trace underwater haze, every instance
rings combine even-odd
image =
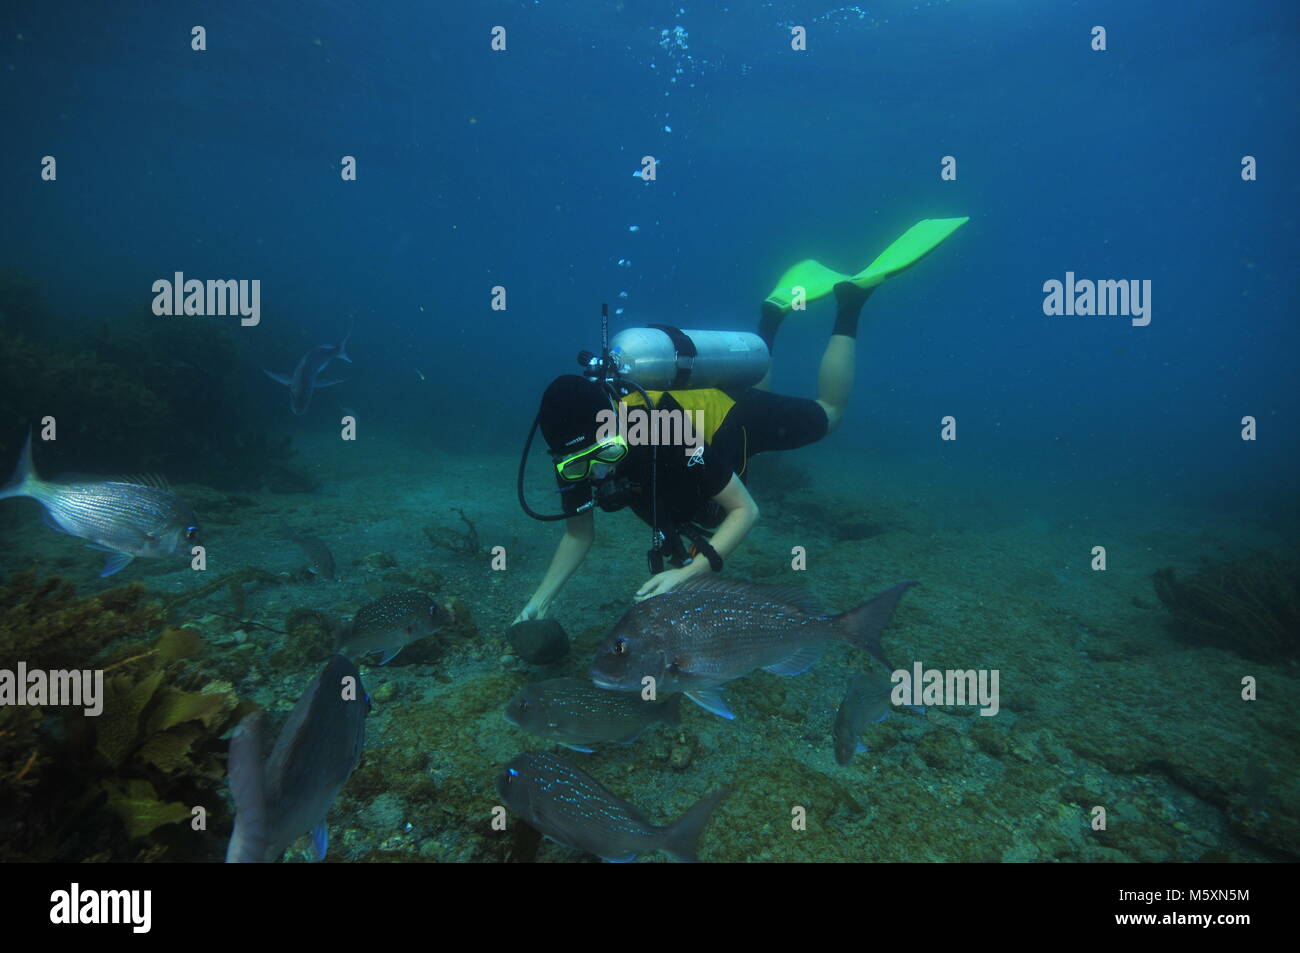
[[[0,97],[6,118],[0,281],[0,480],[0,591],[0,858],[9,861],[715,861],[1294,861],[1300,859],[1300,493],[1297,177],[1300,16],[1288,0],[1038,4],[1011,0],[882,0],[857,4],[600,0],[57,3],[13,2],[0,15]],[[648,326],[759,333],[771,351],[770,393],[797,399],[822,428],[805,436],[733,377],[646,390],[717,393],[752,413],[719,503],[721,572],[707,571],[706,548],[659,580],[646,563],[653,530],[628,507],[593,505],[568,523],[530,520],[518,501],[519,462],[547,385],[602,348],[602,305],[610,333]],[[530,508],[558,516],[567,486],[600,494],[603,470],[566,484],[538,429],[520,479]],[[177,279],[239,283],[243,313],[186,313]],[[654,709],[637,708],[639,677],[601,683],[602,664],[649,645]],[[811,258],[836,274],[790,310],[790,268]],[[547,572],[594,514],[595,541],[554,587]],[[53,692],[58,671],[86,674],[77,705]],[[331,781],[304,791],[295,756]],[[704,458],[722,460],[725,431],[710,430]],[[882,701],[885,674],[917,695]],[[208,830],[191,829],[191,806],[208,809]],[[964,672],[982,694],[955,696]]]

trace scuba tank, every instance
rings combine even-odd
[[[737,331],[683,330],[663,324],[622,330],[609,341],[609,356],[620,377],[631,379],[646,390],[663,391],[678,389],[716,388],[722,390],[741,389],[757,384],[767,372],[770,362],[767,345],[757,334]]]

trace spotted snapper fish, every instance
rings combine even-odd
[[[371,705],[354,664],[336,654],[313,680],[290,713],[265,764],[261,757],[262,712],[243,718],[232,735],[228,763],[228,779],[236,807],[236,818],[226,857],[228,863],[274,862],[297,839],[310,831],[318,861],[326,856],[329,832],[324,818],[359,761],[365,738],[365,719]]]
[[[506,806],[536,830],[563,846],[590,853],[610,862],[629,862],[645,851],[663,850],[681,862],[697,862],[698,841],[715,807],[731,792],[726,788],[704,798],[675,822],[663,827],[654,826],[636,806],[623,800],[565,759],[545,752],[526,752],[513,759],[497,779],[497,791]]]
[[[350,332],[339,345],[323,345],[312,348],[302,356],[291,375],[278,374],[263,368],[263,372],[272,379],[288,387],[290,392],[292,412],[296,415],[305,415],[315,391],[342,383],[346,379],[327,379],[320,376],[331,361],[338,359],[350,364],[351,360],[346,351],[347,342],[350,337]]]
[[[845,695],[838,707],[833,725],[832,735],[837,763],[843,766],[850,764],[856,754],[867,752],[867,748],[859,739],[867,725],[885,720],[894,708],[891,697],[894,683],[888,675],[872,672],[854,674],[849,678]],[[921,706],[906,706],[924,716],[925,708]]]
[[[138,477],[98,480],[86,478],[63,482],[42,480],[33,466],[31,437],[29,433],[13,476],[0,490],[0,498],[29,497],[42,504],[46,525],[60,532],[88,541],[90,547],[110,554],[100,577],[108,577],[128,565],[136,557],[188,556],[192,546],[198,542],[199,527],[193,510],[171,492],[160,477]]]
[[[797,588],[707,579],[693,580],[637,604],[627,611],[600,646],[590,674],[598,687],[626,691],[641,691],[644,677],[654,678],[657,694],[682,693],[709,711],[728,719],[735,718],[723,698],[720,687],[759,668],[785,677],[800,674],[817,662],[828,643],[839,640],[857,646],[888,665],[881,646],[881,635],[903,593],[917,582],[903,581],[855,608],[840,614],[824,614]]]
[[[519,728],[583,753],[591,753],[593,744],[614,741],[625,744],[634,743],[652,724],[663,723],[674,725],[680,723],[680,695],[674,695],[667,701],[644,701],[639,693],[620,692],[594,687],[590,681],[568,678],[560,678],[530,684],[510,701],[505,710],[506,719]]]
[[[454,620],[454,613],[447,607],[438,605],[424,593],[417,590],[403,590],[390,593],[361,607],[337,638],[336,651],[351,657],[374,653],[381,653],[380,665],[388,664],[406,645],[431,635],[444,625]]]

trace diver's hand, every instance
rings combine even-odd
[[[671,591],[675,587],[699,574],[694,563],[690,565],[679,569],[671,569],[657,574],[649,579],[635,594],[634,600],[639,602],[652,596]],[[708,564],[704,562],[706,569]]]
[[[525,621],[545,618],[549,609],[549,605],[536,602],[530,600],[514,619],[512,625]]]

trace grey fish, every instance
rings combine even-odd
[[[846,641],[885,662],[880,637],[900,598],[915,581],[903,581],[852,610],[836,615],[820,613],[800,590],[735,581],[704,579],[691,581],[635,605],[623,616],[603,642],[591,669],[594,682],[600,687],[626,691],[641,691],[644,677],[654,678],[657,694],[681,692],[706,709],[727,719],[734,718],[718,688],[761,667],[777,675],[794,676],[814,665],[830,641]]]
[[[291,410],[296,415],[305,414],[315,391],[342,383],[345,379],[327,379],[319,376],[334,358],[351,364],[351,359],[346,352],[346,347],[351,331],[340,344],[317,346],[308,351],[299,361],[291,375],[281,375],[262,368],[267,376],[289,388],[291,399]]]
[[[383,653],[380,665],[387,664],[407,645],[433,634],[442,626],[454,618],[450,610],[435,603],[425,593],[414,590],[403,590],[388,594],[361,607],[339,637],[337,651],[350,657],[377,652]]]
[[[31,437],[29,433],[12,479],[0,489],[0,498],[27,497],[37,500],[44,508],[45,522],[53,529],[86,540],[91,547],[110,553],[100,577],[112,575],[130,563],[134,557],[157,557],[187,554],[198,541],[199,527],[193,510],[176,496],[158,478],[142,477],[115,480],[84,478],[69,482],[43,481],[33,466]]]
[[[858,740],[868,724],[883,721],[893,709],[891,694],[894,684],[888,675],[873,672],[854,674],[848,681],[846,693],[837,710],[832,732],[836,760],[841,766],[850,764],[855,754],[867,752],[867,747]],[[922,706],[908,706],[924,716],[925,710]]]
[[[324,818],[359,761],[365,738],[365,719],[371,705],[354,664],[336,654],[312,681],[288,717],[264,766],[260,758],[262,713],[243,719],[232,736],[227,774],[236,806],[236,820],[227,853],[227,862],[274,862],[301,835],[311,832],[317,859],[323,859],[328,849],[328,830]]]
[[[628,862],[647,851],[663,850],[681,862],[697,861],[698,841],[715,807],[731,792],[726,788],[702,799],[675,822],[665,827],[654,826],[636,806],[617,797],[600,783],[564,759],[544,752],[526,752],[513,759],[497,779],[497,790],[507,807],[535,829],[561,845],[594,854],[609,862]]]
[[[613,741],[632,744],[650,726],[657,723],[677,724],[680,720],[680,696],[673,696],[666,702],[643,701],[640,694],[607,690],[593,686],[591,682],[566,677],[530,684],[508,704],[505,713],[507,720],[522,729],[583,753],[591,753],[591,744]]]
[[[336,569],[334,558],[327,544],[317,537],[298,534],[288,527],[282,525],[279,529],[279,535],[284,539],[295,544],[301,549],[308,559],[308,570],[314,574],[328,580],[334,580]]]

